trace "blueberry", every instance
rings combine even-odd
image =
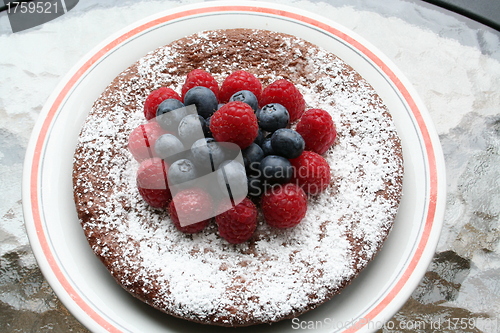
[[[274,132],[271,138],[271,145],[274,152],[278,155],[282,156],[286,158],[291,159],[299,157],[302,153],[304,149],[305,145],[305,141],[299,133],[294,130],[290,129],[279,129]]]
[[[283,184],[288,182],[292,179],[293,169],[291,163],[285,158],[281,156],[273,155],[268,155],[261,160],[260,167],[260,174],[262,181],[272,185],[275,184]]]
[[[189,114],[182,119],[179,124],[178,129],[178,134],[179,138],[184,144],[187,147],[191,146],[194,142],[201,138],[204,138],[203,127],[205,123],[205,119],[199,115],[195,114]]]
[[[240,101],[245,103],[251,106],[255,113],[258,109],[258,101],[255,95],[250,91],[246,90],[242,90],[242,91],[237,92],[231,96],[229,101]]]
[[[158,156],[170,163],[174,162],[174,160],[179,159],[176,157],[184,151],[184,146],[180,140],[174,135],[170,134],[162,134],[157,140],[155,144],[154,148]]]
[[[169,186],[181,184],[197,178],[198,174],[195,166],[193,162],[188,159],[180,159],[171,164],[168,170],[167,175]]]
[[[249,147],[245,148],[242,152],[243,159],[247,173],[251,174],[255,174],[259,169],[260,161],[265,157],[264,153],[262,149],[258,144],[252,143]]]
[[[244,165],[234,160],[223,162],[220,167],[217,171],[217,179],[220,187],[223,191],[227,191],[229,195],[234,201],[243,199],[247,195],[248,191],[248,187],[247,178]]]
[[[184,97],[184,105],[195,105],[197,109],[198,114],[205,118],[210,117],[218,108],[218,102],[216,97],[212,90],[208,88],[202,86],[194,87],[187,91]]]
[[[257,145],[262,146],[263,141],[264,143],[265,135],[266,135],[264,131],[263,130],[259,128],[257,137],[256,138],[254,141]]]
[[[225,160],[225,156],[223,148],[213,138],[203,138],[198,140],[192,145],[191,150],[192,161],[195,163],[196,167],[200,170],[204,170],[205,173],[212,172],[218,169],[221,163]]]
[[[176,133],[179,123],[182,119],[187,113],[183,103],[176,99],[167,99],[160,103],[156,111],[156,119],[160,126],[165,130],[171,133]]]
[[[261,145],[261,147],[263,151],[265,156],[271,155],[275,155],[271,144],[271,139],[270,137],[264,139]]]
[[[285,128],[288,126],[290,118],[288,112],[286,108],[280,104],[276,103],[272,103],[264,106],[262,108],[257,114],[258,121],[260,128],[264,130],[269,132],[273,132],[281,128]]]

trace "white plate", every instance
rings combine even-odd
[[[390,61],[371,45],[350,31],[320,16],[283,6],[266,3],[233,1],[203,3],[164,12],[139,22],[111,37],[81,60],[65,78],[45,106],[33,133],[27,152],[24,171],[23,198],[26,226],[32,247],[41,270],[58,296],[75,317],[93,332],[164,332],[209,331],[220,332],[222,328],[202,326],[167,316],[136,300],[118,286],[90,249],[78,222],[72,195],[72,159],[79,132],[93,101],[115,76],[146,53],[173,40],[201,30],[238,27],[267,29],[292,34],[310,41],[338,55],[365,77],[389,106],[402,140],[405,163],[404,195],[394,228],[382,250],[376,258],[349,287],[331,301],[297,319],[258,328],[262,331],[282,332],[314,327],[317,332],[365,332],[377,330],[402,306],[419,282],[433,256],[444,214],[445,188],[444,162],[439,141],[425,108],[407,81]],[[252,331],[256,328],[241,328],[233,330]]]

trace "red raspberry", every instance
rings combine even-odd
[[[254,142],[258,134],[258,124],[257,119],[253,110],[248,104],[240,101],[234,101],[228,103],[223,106],[212,115],[210,123],[210,129],[215,140],[221,142],[231,142],[236,144],[242,149],[246,148]]]
[[[172,221],[178,230],[187,233],[195,233],[204,229],[209,223],[213,210],[211,196],[202,189],[193,188],[191,189],[186,189],[179,192],[175,195],[169,206]]]
[[[235,244],[242,243],[250,239],[256,229],[257,223],[257,209],[254,203],[249,198],[244,198],[239,204],[224,212],[216,216],[215,218],[220,236],[229,242]]]
[[[321,155],[325,153],[333,144],[337,135],[336,129],[334,123],[330,114],[322,109],[310,109],[305,112],[296,126],[296,131],[301,134],[305,142],[305,149],[308,150],[313,151]]]
[[[261,107],[267,104],[274,103],[278,103],[284,106],[288,110],[290,117],[290,122],[293,122],[301,117],[305,110],[305,100],[300,92],[293,83],[285,79],[281,79],[272,83],[263,90],[262,93],[261,98],[259,99]]]
[[[202,86],[208,88],[213,91],[216,97],[218,98],[219,92],[219,87],[217,82],[211,74],[201,69],[195,69],[187,74],[185,82],[182,87],[182,91],[181,94],[183,99],[188,90],[194,87],[198,86]]]
[[[300,156],[294,159],[289,159],[294,169],[292,182],[297,183],[306,193],[314,195],[318,194],[326,189],[330,182],[331,173],[329,163],[320,155],[311,151],[304,151]]]
[[[145,124],[140,125],[133,130],[129,135],[128,146],[129,150],[137,161],[141,162],[142,161],[149,158],[158,157],[154,149],[154,145],[156,141],[161,135],[165,134],[165,132],[156,121],[151,121]]]
[[[246,71],[242,70],[238,70],[229,75],[224,81],[221,86],[219,97],[219,101],[222,103],[228,102],[231,96],[235,93],[243,90],[247,90],[252,92],[257,98],[259,100],[261,95],[262,89],[262,85],[258,78],[257,78],[252,74]]]
[[[150,120],[156,117],[156,111],[159,104],[165,100],[173,98],[182,101],[178,93],[171,89],[166,87],[162,87],[150,93],[146,100],[144,104],[144,115],[147,120]]]
[[[160,158],[151,158],[153,159],[148,159],[142,162],[139,167],[137,172],[136,181],[139,192],[143,199],[151,206],[157,208],[166,208],[172,197],[167,181],[167,175],[168,165]]]
[[[262,198],[261,203],[262,212],[265,220],[270,226],[278,228],[288,228],[296,226],[305,216],[307,208],[307,198],[305,193],[302,188],[292,182],[284,185],[280,185],[272,187],[266,191]]]

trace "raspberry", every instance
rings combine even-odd
[[[136,177],[136,181],[139,192],[143,199],[151,206],[155,208],[166,208],[172,197],[166,179],[168,167],[166,163],[160,158],[154,158],[143,161],[139,166]]]
[[[256,229],[257,223],[257,209],[254,203],[250,199],[246,198],[238,204],[218,215],[215,218],[220,236],[229,242],[235,244],[242,243],[250,239]]]
[[[183,100],[186,93],[192,88],[198,86],[202,86],[208,88],[213,91],[213,92],[218,99],[219,91],[219,87],[217,82],[211,74],[201,69],[195,69],[187,74],[186,79],[182,87],[181,95]]]
[[[195,233],[201,231],[209,224],[211,218],[206,218],[207,216],[211,216],[213,210],[212,205],[212,200],[209,194],[201,189],[193,188],[191,189],[186,189],[179,192],[175,195],[169,206],[172,221],[177,229],[186,233]]]
[[[259,101],[261,95],[262,89],[262,85],[260,81],[252,74],[243,70],[238,70],[229,75],[224,81],[221,86],[219,97],[219,102],[224,103],[228,102],[232,95],[240,91],[245,90],[251,91]]]
[[[329,113],[321,109],[309,109],[302,116],[296,127],[296,131],[301,134],[305,142],[305,149],[308,150],[313,151],[321,155],[325,153],[333,144],[337,134],[335,126],[331,116]]]
[[[253,110],[248,104],[240,101],[234,101],[226,104],[214,113],[210,121],[210,129],[213,135],[214,139],[220,142],[231,142],[237,144],[242,149],[243,149],[251,145],[258,135],[258,126],[257,119]]]
[[[285,79],[281,79],[272,83],[263,90],[261,97],[259,100],[261,106],[272,103],[277,103],[283,105],[288,111],[290,118],[290,122],[293,122],[301,117],[305,110],[305,102],[303,97],[299,90],[289,81]]]
[[[156,140],[162,135],[166,133],[159,125],[156,121],[151,121],[149,122],[138,126],[130,133],[128,142],[128,146],[129,150],[137,161],[141,162],[142,161],[149,158],[157,157],[157,155],[154,148]]]
[[[305,216],[307,208],[307,198],[305,193],[302,188],[295,184],[289,183],[288,184],[275,186],[268,189],[262,198],[261,203],[262,212],[265,220],[270,226],[283,229],[293,227],[300,223]]]
[[[326,189],[330,182],[330,175],[331,177],[330,167],[327,161],[320,155],[311,151],[304,151],[299,157],[290,160],[291,163],[294,169],[292,182],[296,183],[307,193],[313,195],[318,194]]]
[[[146,100],[144,104],[144,115],[147,120],[150,120],[156,117],[156,111],[159,104],[163,101],[167,99],[176,99],[182,101],[178,93],[171,89],[166,87],[162,87],[150,93]]]

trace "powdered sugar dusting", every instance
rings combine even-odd
[[[377,253],[392,225],[400,199],[402,172],[401,152],[395,128],[382,102],[370,86],[337,57],[294,37],[266,32],[266,38],[261,38],[258,31],[239,30],[230,32],[203,32],[150,53],[118,77],[95,104],[82,130],[75,158],[75,198],[83,227],[93,249],[120,283],[139,298],[148,299],[150,304],[173,315],[200,322],[239,326],[254,323],[271,322],[299,314],[322,303],[343,288]],[[309,107],[322,108],[331,113],[339,134],[336,144],[324,155],[332,169],[332,181],[326,191],[318,196],[310,198],[306,218],[296,227],[285,231],[272,229],[261,221],[253,241],[233,246],[218,236],[214,224],[199,234],[187,235],[176,230],[166,212],[150,208],[141,200],[135,185],[135,175],[138,165],[127,150],[128,134],[138,125],[145,122],[142,105],[148,93],[164,84],[180,92],[186,73],[195,68],[202,68],[212,73],[220,83],[233,70],[247,69],[261,79],[264,85],[282,77],[293,81],[303,94]]]

